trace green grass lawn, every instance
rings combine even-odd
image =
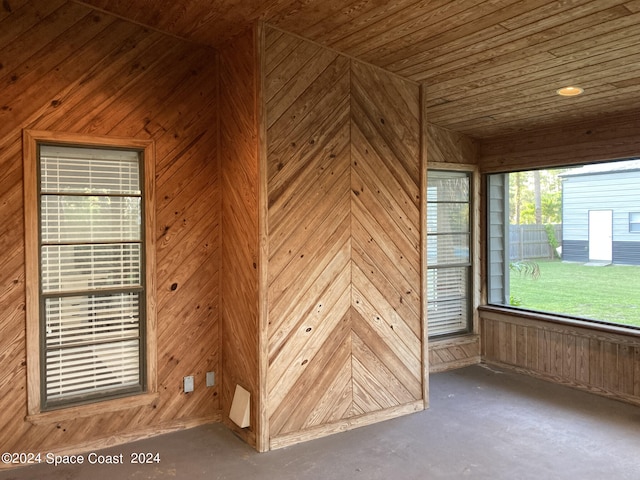
[[[538,264],[540,269],[540,277],[536,279],[511,271],[511,298],[519,302],[518,306],[524,308],[570,315],[620,324],[640,326],[640,266],[625,266],[613,265],[602,267],[587,266],[577,263],[564,263],[560,261],[540,260]]]

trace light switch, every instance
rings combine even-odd
[[[206,385],[207,387],[211,387],[215,385],[215,374],[212,370],[211,372],[206,372]]]
[[[186,393],[193,392],[194,390],[194,377],[192,376],[185,376],[184,379],[184,392]]]

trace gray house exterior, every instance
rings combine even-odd
[[[562,174],[563,181],[562,220],[562,258],[566,261],[640,265],[640,159],[586,166]]]

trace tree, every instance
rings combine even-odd
[[[561,223],[562,180],[558,175],[566,169],[560,170],[543,170],[516,172],[509,175],[510,203],[510,223],[515,225],[522,224],[557,224]]]

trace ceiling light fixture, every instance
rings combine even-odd
[[[557,94],[561,96],[570,97],[579,95],[583,93],[584,91],[582,88],[573,86],[566,86],[568,87],[561,88],[556,91]]]

